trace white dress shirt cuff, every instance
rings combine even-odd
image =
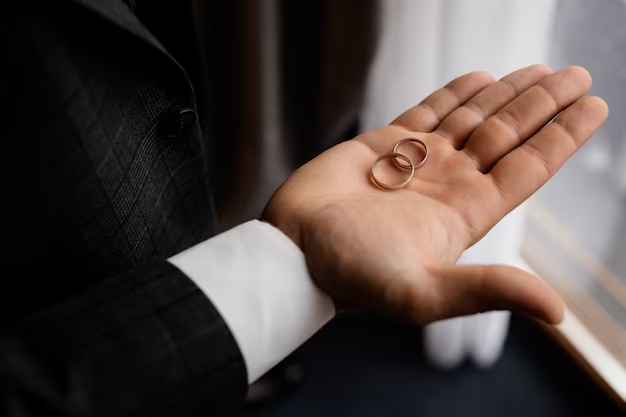
[[[279,230],[266,223],[255,220],[243,224],[186,250],[168,260],[196,283],[218,310],[229,327],[240,349],[247,367],[249,384],[256,380],[308,339],[335,315],[335,309],[331,299],[319,290],[310,278],[303,253],[290,239]]]

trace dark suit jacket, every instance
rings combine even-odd
[[[105,416],[145,415],[166,416],[225,415],[235,412],[246,392],[246,368],[232,335],[215,308],[191,280],[164,260],[212,235],[211,197],[206,172],[207,152],[200,135],[193,89],[186,73],[132,12],[133,3],[116,0],[46,1],[7,1],[0,16],[5,46],[2,51],[2,161],[0,168],[3,273],[0,279],[0,416]]]

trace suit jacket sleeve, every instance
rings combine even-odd
[[[245,365],[240,352],[225,322],[207,298],[188,277],[168,262],[159,262],[102,281],[82,293],[0,330],[0,414],[7,417],[28,416],[101,416],[147,415],[162,416],[229,415],[235,413],[242,402],[247,386]]]

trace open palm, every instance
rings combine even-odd
[[[551,322],[558,322],[562,316],[562,301],[550,287],[533,275],[509,266],[455,265],[462,252],[480,239],[504,216],[525,200],[549,179],[575,151],[587,141],[607,118],[607,105],[597,97],[582,97],[591,87],[590,75],[581,67],[570,67],[556,73],[541,64],[517,71],[496,82],[488,73],[472,73],[456,79],[402,115],[389,126],[366,133],[330,149],[301,168],[278,190],[266,208],[264,218],[282,230],[303,249],[313,280],[340,305],[387,313],[419,324],[448,317],[496,309],[523,310]],[[370,166],[378,156],[390,152],[397,141],[408,137],[420,138],[429,146],[430,157],[404,190],[386,191],[374,185],[369,175]],[[408,154],[412,145],[406,143],[401,151]]]

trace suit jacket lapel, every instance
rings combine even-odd
[[[150,44],[166,55],[177,64],[177,62],[161,44],[147,29],[139,20],[136,16],[122,0],[74,0],[75,3],[90,9],[118,26]]]

